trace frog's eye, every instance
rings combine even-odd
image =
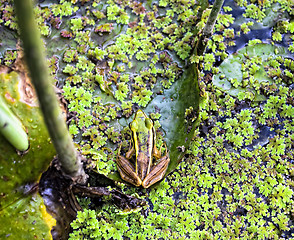
[[[131,130],[136,131],[138,129],[138,125],[136,121],[134,121],[130,123],[129,126]]]
[[[145,120],[145,126],[149,129],[151,129],[153,127],[153,123],[151,119],[147,118]]]

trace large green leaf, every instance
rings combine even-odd
[[[151,108],[156,106],[160,108],[162,116],[161,115],[160,122],[166,134],[165,139],[170,152],[170,163],[167,172],[167,174],[174,170],[182,159],[185,152],[184,150],[188,148],[190,142],[193,136],[196,125],[196,119],[198,115],[199,101],[198,71],[198,70],[195,64],[192,64],[186,67],[182,76],[172,87],[164,92],[164,95],[157,96],[152,102],[149,107]],[[185,114],[189,109],[192,110],[190,114]]]
[[[38,194],[34,193],[15,199],[15,201],[0,211],[0,239],[45,239],[47,240],[52,239],[51,232],[50,234],[51,229],[55,224],[55,219],[51,218],[53,217],[47,213],[42,197]]]
[[[0,230],[0,239],[4,236],[11,236],[11,239],[35,239],[50,238],[50,233],[46,221],[42,216],[45,207],[43,206],[42,199],[37,195],[33,197],[29,194],[25,194],[28,190],[30,184],[37,182],[41,174],[49,165],[55,153],[55,151],[51,142],[35,99],[30,97],[33,93],[27,78],[24,73],[19,73],[13,72],[0,74],[0,93],[9,108],[22,123],[25,128],[29,138],[30,147],[26,152],[20,153],[0,134],[0,221],[1,225]]]

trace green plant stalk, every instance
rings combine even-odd
[[[224,0],[215,0],[215,1],[211,10],[209,17],[205,26],[203,29],[202,34],[197,42],[195,49],[194,47],[193,55],[202,56],[204,53],[208,40],[212,35],[213,30],[217,17],[224,2]]]
[[[24,151],[28,149],[29,145],[28,137],[20,121],[13,113],[8,107],[1,95],[0,96],[0,132],[16,149],[20,151]]]
[[[45,56],[45,52],[42,40],[34,18],[32,0],[14,0],[16,14],[21,35],[20,35],[23,45],[26,60],[29,70],[32,82],[36,90],[41,109],[51,138],[58,155],[58,156],[63,172],[73,178],[81,179],[85,179],[85,174],[81,164],[81,160],[76,151],[71,137],[69,133],[56,95],[48,72],[48,68]]]

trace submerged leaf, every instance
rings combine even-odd
[[[268,44],[258,44],[253,46],[248,46],[240,50],[235,54],[230,55],[227,59],[225,59],[219,67],[219,73],[213,76],[213,84],[222,90],[233,96],[238,96],[242,99],[246,97],[256,101],[262,101],[266,99],[266,97],[255,89],[259,89],[261,82],[272,82],[271,76],[268,76],[266,68],[270,66],[277,57],[282,56],[287,56],[286,49],[282,47],[278,47]]]

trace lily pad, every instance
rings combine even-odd
[[[262,101],[267,98],[257,90],[262,82],[272,82],[270,75],[269,77],[266,70],[271,62],[280,56],[288,56],[286,48],[272,45],[268,44],[258,44],[253,46],[248,46],[240,50],[235,54],[230,55],[228,58],[223,61],[219,67],[219,73],[213,76],[213,84],[225,92],[231,95],[236,97],[240,94],[251,96],[253,100],[258,101]]]
[[[0,233],[0,239],[42,239],[47,240],[52,239],[51,232],[50,234],[51,229],[55,224],[55,220],[52,216],[47,213],[42,197],[39,194],[36,193],[27,195],[15,200],[15,201],[5,208],[0,210],[0,220],[1,224]]]
[[[196,125],[196,120],[198,116],[199,102],[198,70],[195,64],[192,64],[185,68],[184,72],[180,79],[169,89],[164,92],[164,95],[158,95],[147,108],[159,107],[161,114],[160,122],[165,133],[165,138],[170,154],[170,159],[171,161],[167,170],[166,175],[174,170],[182,159],[189,144],[193,136]]]
[[[15,148],[0,134],[0,197],[0,223],[1,221],[0,236],[1,240],[5,236],[11,236],[11,239],[41,239],[43,238],[50,239],[50,234],[49,229],[44,218],[40,217],[45,208],[40,197],[25,194],[27,186],[37,182],[42,172],[46,170],[55,154],[55,151],[50,139],[32,89],[25,73],[12,71],[13,72],[3,71],[0,75],[0,92],[1,96],[10,110],[22,123],[28,135],[30,146],[26,152],[17,152]],[[9,223],[5,224],[9,218]],[[35,215],[31,214],[33,211]]]

